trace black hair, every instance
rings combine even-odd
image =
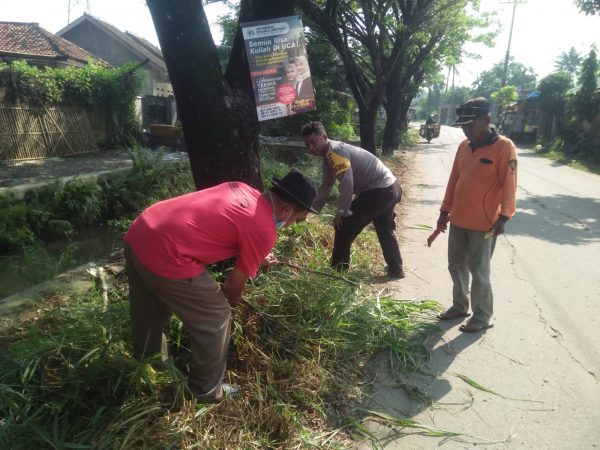
[[[312,134],[316,134],[321,135],[326,133],[325,127],[324,126],[321,122],[317,121],[313,121],[306,124],[302,127],[302,136],[306,136]]]

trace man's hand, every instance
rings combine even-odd
[[[447,229],[447,225],[449,221],[449,213],[447,212],[441,211],[439,217],[437,221],[436,228],[442,232],[445,232]]]
[[[273,253],[269,253],[265,258],[261,264],[261,266],[268,268],[279,264],[279,262],[276,257]]]
[[[234,298],[227,297],[227,300],[231,307],[233,307],[237,305],[243,301],[243,297],[242,296],[238,296],[240,297]]]
[[[500,216],[500,217],[496,222],[490,229],[486,235],[487,236],[491,237],[495,237],[504,233],[505,229],[505,224],[507,220],[504,216]]]
[[[247,277],[242,271],[235,267],[229,274],[225,280],[222,286],[222,290],[224,294],[231,306],[233,306],[237,304],[243,300],[242,295]]]

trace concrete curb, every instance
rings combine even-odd
[[[13,200],[23,200],[27,192],[43,189],[45,187],[57,183],[61,186],[77,178],[81,180],[86,184],[96,183],[100,178],[110,176],[130,170],[132,167],[132,163],[130,162],[127,167],[118,168],[118,169],[105,170],[81,175],[82,174],[60,177],[52,180],[30,184],[32,183],[0,188],[0,195],[4,194],[11,196]]]

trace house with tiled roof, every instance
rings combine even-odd
[[[97,58],[86,50],[63,38],[49,32],[35,23],[9,22],[0,22],[0,61],[7,62],[18,60],[22,60],[39,67],[47,66],[54,67],[77,66],[85,66],[90,60],[105,66],[110,66],[106,62]]]
[[[145,85],[140,95],[169,96],[173,94],[169,80],[168,73],[161,50],[143,38],[128,32],[123,32],[114,26],[85,12],[82,16],[56,33],[58,35],[117,67],[128,63],[141,64],[145,72]]]

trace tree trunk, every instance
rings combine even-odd
[[[361,144],[362,148],[376,155],[376,145],[375,128],[377,109],[373,111],[372,108],[359,108],[359,129]]]
[[[423,72],[419,70],[415,70],[416,73],[403,73],[408,67],[404,64],[399,64],[392,73],[389,81],[386,86],[386,100],[385,104],[386,116],[382,146],[382,153],[387,155],[392,153],[399,147],[399,133],[408,129],[407,115],[409,110],[410,105],[414,97],[412,93],[417,91],[423,79]]]
[[[262,185],[259,154],[259,128],[250,77],[240,30],[236,39],[228,67],[227,77],[224,77],[205,13],[200,0],[148,0],[147,4],[151,13],[177,102],[189,158],[196,188],[201,189],[230,180],[240,180],[260,189]],[[294,1],[289,0],[242,0],[240,21],[266,19],[274,17],[273,13],[287,15],[293,14]]]
[[[386,116],[386,120],[383,133],[382,152],[384,155],[388,155],[392,154],[394,150],[398,148],[399,144],[398,130],[399,116],[400,109],[398,104],[399,100],[398,96],[393,96],[387,99],[385,104]]]
[[[394,102],[389,108],[386,108],[386,121],[384,131],[382,146],[382,153],[385,155],[391,155],[395,150],[399,148],[400,142],[400,133],[406,132],[408,129],[408,111],[413,98],[404,98],[404,96],[397,96],[403,100]]]

